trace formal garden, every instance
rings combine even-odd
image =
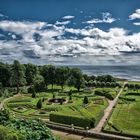
[[[114,109],[112,114],[108,122],[104,128],[105,131],[110,132],[114,132],[120,134],[136,135],[140,136],[140,117],[139,119],[140,113],[140,92],[138,83],[133,82],[129,82],[133,84],[128,84],[126,85],[124,90],[122,94],[119,98],[118,103]]]
[[[87,127],[91,128],[95,127],[98,122],[103,115],[104,113],[104,109],[107,107],[108,103],[107,98],[104,96],[95,95],[100,91],[103,91],[100,89],[94,89],[82,91],[79,92],[75,90],[63,91],[62,93],[61,89],[62,88],[57,86],[55,87],[54,85],[54,92],[53,93],[48,90],[49,91],[36,93],[34,97],[32,92],[32,94],[23,94],[9,100],[5,103],[5,108],[9,111],[11,115],[17,118],[30,118],[39,119],[37,118],[43,119],[48,122],[54,122],[69,125],[73,125],[78,127],[81,129],[83,129]],[[110,95],[114,96],[115,92],[115,88],[114,90],[104,89],[105,90],[109,93],[111,90]],[[65,88],[68,89],[68,87]]]
[[[125,85],[124,90],[123,88],[124,80],[118,79],[108,75],[95,76],[83,74],[81,70],[77,68],[63,67],[58,67],[50,65],[38,66],[31,64],[20,64],[17,60],[12,64],[0,64],[0,97],[1,107],[5,111],[1,111],[0,122],[0,129],[11,132],[13,135],[8,137],[14,137],[13,140],[18,140],[18,138],[31,140],[35,137],[34,139],[44,140],[47,139],[53,140],[56,139],[52,134],[50,130],[47,126],[50,125],[55,125],[74,129],[83,130],[91,129],[95,128],[101,119],[104,115],[104,111],[108,106],[110,102],[114,100],[117,96],[121,89],[123,89],[119,97],[117,105],[114,108],[112,114],[104,127],[104,131],[108,133],[114,132],[118,134],[122,134],[126,133],[131,134],[140,134],[140,124],[139,114],[140,104],[140,84],[136,82],[131,82]],[[0,134],[3,138],[5,135]],[[32,127],[30,129],[24,127]]]

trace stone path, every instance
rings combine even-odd
[[[104,111],[104,115],[101,119],[97,126],[93,129],[89,130],[92,132],[92,131],[97,132],[101,132],[102,129],[108,119],[112,112],[113,108],[117,103],[119,97],[123,90],[125,85],[127,82],[125,82],[122,87],[118,94],[113,101],[109,101],[109,105],[108,106]]]

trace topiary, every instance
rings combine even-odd
[[[42,107],[42,101],[43,100],[39,99],[36,106],[37,106],[38,109],[41,109]]]
[[[89,103],[88,98],[89,97],[85,96],[83,102],[83,104],[88,104]]]

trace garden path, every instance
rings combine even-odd
[[[114,100],[110,101],[109,100],[109,105],[108,106],[104,111],[104,115],[101,119],[99,123],[98,123],[96,127],[90,130],[92,133],[92,131],[95,132],[101,132],[102,129],[106,122],[109,118],[113,110],[113,108],[117,103],[118,99],[124,88],[127,82],[124,82],[124,83],[118,94],[115,98]]]

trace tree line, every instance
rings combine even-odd
[[[57,67],[53,65],[46,65],[40,66],[29,63],[30,64],[22,64],[17,60],[16,60],[12,63],[14,64],[8,64],[0,63],[0,87],[16,87],[16,93],[19,93],[20,91],[20,87],[23,86],[30,86],[28,87],[34,86],[36,92],[41,91],[47,89],[47,85],[51,85],[52,89],[54,88],[54,84],[60,85],[63,91],[64,87],[64,85],[73,86],[79,91],[82,88],[86,85],[87,86],[94,86],[95,82],[98,84],[101,83],[108,83],[117,81],[115,79],[115,78],[109,75],[99,76],[90,76],[82,73],[82,71],[78,68],[73,68],[61,66],[62,67]]]

